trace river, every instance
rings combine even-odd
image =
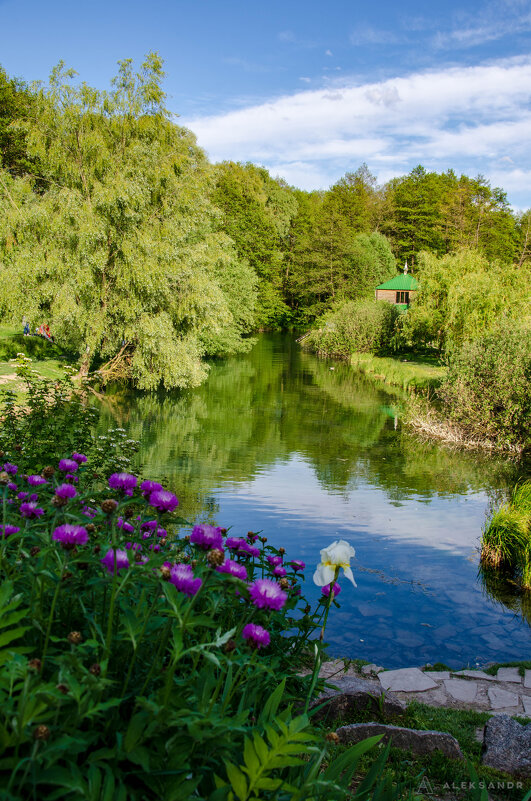
[[[216,522],[237,535],[259,530],[276,546],[284,546],[289,557],[306,561],[306,594],[314,601],[320,592],[311,579],[321,549],[336,539],[345,539],[357,550],[353,565],[357,587],[342,579],[339,610],[332,610],[326,635],[332,654],[367,659],[389,668],[443,662],[453,668],[530,658],[531,628],[523,613],[521,597],[505,588],[492,597],[478,577],[478,542],[491,504],[518,476],[510,460],[457,451],[422,442],[402,428],[396,411],[400,401],[353,372],[346,364],[323,360],[301,351],[293,336],[262,335],[249,353],[212,363],[208,380],[197,390],[162,394],[114,393],[103,411],[102,426],[121,425],[131,438],[140,440],[144,475],[162,481],[179,495],[181,514],[192,522]]]

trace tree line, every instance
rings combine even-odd
[[[49,321],[57,339],[78,358],[82,374],[99,367],[105,377],[125,377],[143,389],[195,386],[206,376],[205,358],[245,350],[253,330],[306,326],[341,302],[372,297],[376,285],[396,274],[397,264],[422,269],[421,251],[442,259],[466,247],[490,264],[504,264],[516,271],[531,260],[530,213],[514,214],[502,189],[491,188],[486,179],[428,172],[420,166],[380,187],[365,164],[324,191],[308,192],[293,188],[255,164],[228,162],[211,165],[190,131],[175,124],[166,104],[162,59],[151,52],[137,72],[131,60],[123,60],[108,92],[75,81],[75,73],[59,63],[46,85],[27,85],[0,71],[0,319]]]

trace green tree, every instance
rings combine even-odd
[[[241,336],[252,327],[255,296],[255,277],[249,265],[238,260],[230,239],[219,231],[219,215],[210,200],[211,168],[190,131],[174,126],[164,105],[162,60],[151,53],[136,74],[130,59],[122,62],[110,92],[100,92],[84,84],[76,85],[62,63],[52,72],[49,87],[40,90],[28,139],[29,152],[38,158],[48,190],[36,196],[27,179],[10,180],[4,173],[5,192],[0,192],[0,271],[3,277],[0,298],[3,313],[14,319],[24,313],[34,322],[49,321],[58,341],[78,355],[82,374],[110,359],[111,374],[131,378],[139,388],[196,386],[207,374],[201,357],[231,351],[247,346]]]
[[[28,158],[26,150],[26,122],[31,112],[34,97],[24,82],[17,79],[10,78],[0,65],[0,165],[14,175],[20,175],[27,171],[32,171],[34,165]]]

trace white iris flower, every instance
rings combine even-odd
[[[349,543],[343,540],[339,540],[334,542],[326,548],[320,551],[321,557],[321,562],[317,566],[313,579],[315,584],[322,587],[331,584],[335,579],[337,569],[342,567],[345,577],[351,581],[357,587],[350,565],[350,559],[355,556],[355,550]]]

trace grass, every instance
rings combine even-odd
[[[531,589],[531,480],[516,485],[513,491],[510,503],[502,506],[494,512],[482,535],[481,548],[481,565],[486,568],[503,569],[512,573],[526,590]]]
[[[434,355],[405,354],[398,357],[379,357],[364,353],[353,353],[349,362],[355,369],[372,378],[408,391],[434,389],[440,384],[445,374],[446,370]]]
[[[31,366],[43,379],[55,379],[64,376],[63,367],[67,361],[57,346],[39,337],[24,337],[19,329],[6,325],[0,325],[0,389],[10,389],[18,393],[24,392],[24,383],[15,373],[15,366],[10,360],[16,357],[17,352],[23,353],[33,360]]]

